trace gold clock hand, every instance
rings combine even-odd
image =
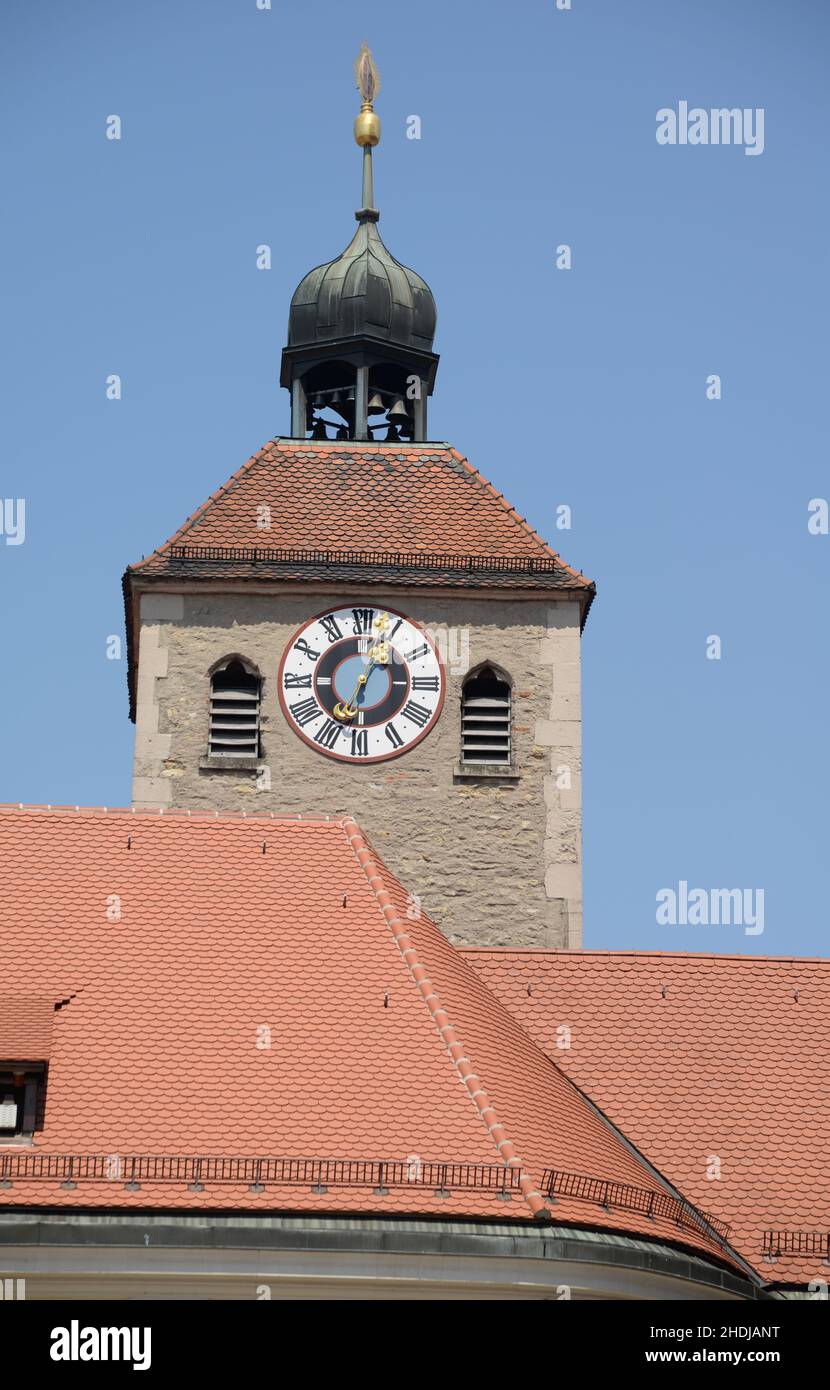
[[[355,703],[362,687],[366,684],[374,662],[372,661],[369,666],[368,670],[359,677],[355,690],[349,701],[335,704],[333,711],[335,717],[344,721],[352,719],[358,712],[358,707]]]
[[[385,636],[385,631],[389,624],[389,615],[384,612],[374,620],[373,627],[378,631],[378,639],[368,654],[374,664],[387,665],[389,658],[389,646]]]
[[[355,703],[361,690],[366,684],[375,665],[386,665],[389,658],[388,642],[384,639],[383,635],[389,623],[389,617],[387,613],[383,613],[373,622],[373,627],[378,630],[380,640],[368,651],[369,662],[366,670],[358,679],[355,691],[348,702],[336,702],[333,711],[334,716],[343,721],[351,720],[358,712],[358,707]]]

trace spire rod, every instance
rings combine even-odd
[[[363,151],[362,208],[355,214],[358,221],[377,221],[379,214],[374,205],[372,148],[379,143],[381,131],[380,121],[374,110],[374,101],[380,89],[380,78],[370,50],[364,41],[355,64],[356,85],[361,97],[361,110],[354,123],[354,139]]]

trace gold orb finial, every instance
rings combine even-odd
[[[355,64],[355,76],[362,103],[361,110],[355,121],[354,136],[357,144],[362,147],[374,147],[379,143],[381,131],[380,121],[373,109],[373,103],[380,89],[380,78],[370,50],[364,41]]]

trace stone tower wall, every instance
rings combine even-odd
[[[355,817],[393,872],[456,944],[551,948],[581,945],[581,762],[579,605],[550,598],[517,599],[378,590],[258,592],[240,588],[230,592],[154,592],[142,594],[133,795],[136,806]],[[334,762],[306,745],[288,727],[277,701],[277,672],[283,651],[301,623],[326,608],[358,602],[395,607],[432,631],[444,645],[448,692],[438,724],[421,743],[395,760],[364,766]],[[255,663],[263,677],[262,757],[256,767],[220,770],[207,765],[209,669],[231,653]],[[485,661],[494,662],[513,678],[514,780],[459,774],[461,686],[467,671]]]

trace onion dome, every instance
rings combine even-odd
[[[432,349],[437,317],[435,301],[429,286],[417,273],[398,262],[387,249],[377,228],[379,213],[374,204],[372,150],[380,141],[380,122],[372,106],[380,84],[369,49],[364,45],[355,68],[363,105],[355,122],[355,140],[363,150],[363,205],[355,214],[359,226],[346,250],[334,260],[314,268],[302,279],[291,300],[287,345],[283,351],[281,382],[292,394],[292,437],[303,438],[372,439],[380,429],[387,440],[426,440],[426,399],[432,392],[438,360]]]
[[[404,348],[412,347],[427,352],[431,352],[436,323],[436,305],[430,288],[416,272],[400,264],[386,248],[377,228],[377,215],[366,208],[357,214],[359,226],[348,248],[336,259],[309,272],[300,283],[291,301],[287,345],[294,346],[334,342],[359,336],[380,338]]]

